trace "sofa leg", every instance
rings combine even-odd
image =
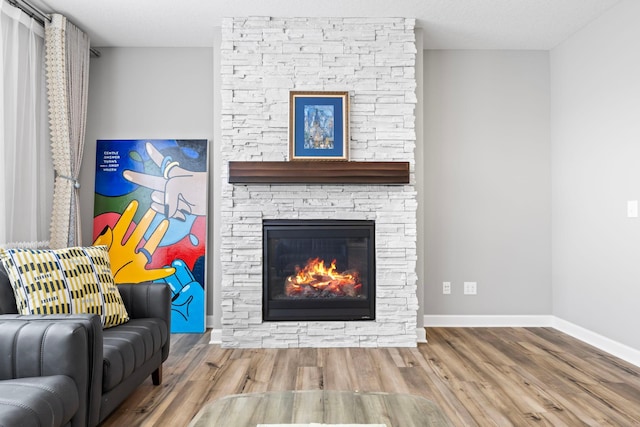
[[[156,370],[152,372],[152,381],[155,386],[161,385],[162,381],[162,363]]]

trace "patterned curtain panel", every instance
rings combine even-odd
[[[78,180],[84,146],[89,69],[90,47],[89,37],[61,15],[55,14],[45,28],[46,62],[47,83],[49,100],[49,116],[53,163],[56,174],[51,225],[50,248],[59,248],[79,245],[81,241],[81,226],[79,212],[79,192],[80,184]]]

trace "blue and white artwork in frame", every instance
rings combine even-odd
[[[348,160],[349,124],[349,92],[303,91],[290,91],[290,116],[289,131],[290,135],[289,148],[289,160],[339,160],[344,161]]]

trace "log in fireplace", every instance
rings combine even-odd
[[[358,320],[375,320],[375,221],[341,220],[264,220],[263,228],[263,320],[270,321]]]

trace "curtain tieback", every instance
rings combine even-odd
[[[57,176],[68,180],[73,181],[74,188],[79,189],[81,186],[78,180],[75,178],[68,176],[58,174]]]

